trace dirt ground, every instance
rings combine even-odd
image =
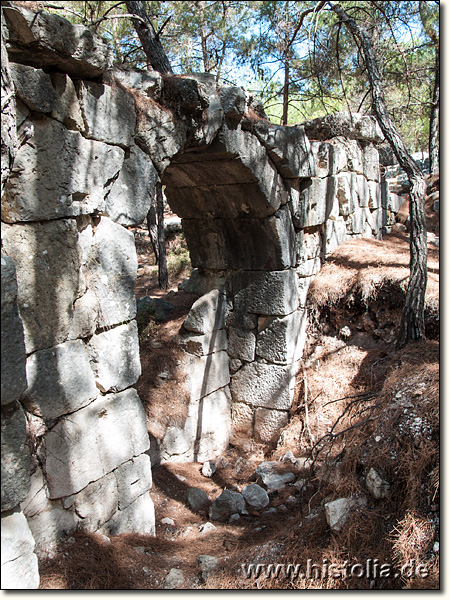
[[[439,249],[430,235],[428,265],[429,279],[425,307],[427,339],[398,350],[394,348],[408,276],[409,252],[405,206],[394,231],[380,240],[351,240],[335,251],[312,284],[309,295],[311,314],[303,364],[297,379],[295,400],[288,425],[275,448],[263,447],[247,440],[233,446],[216,461],[217,471],[212,477],[202,476],[200,463],[166,463],[154,468],[152,496],[156,514],[156,537],[125,535],[108,537],[78,532],[62,542],[58,556],[41,562],[41,589],[164,589],[164,580],[171,568],[182,569],[184,580],[179,589],[438,589],[439,579]],[[171,317],[162,323],[153,322],[140,333],[143,374],[137,386],[148,415],[150,432],[158,438],[169,421],[166,409],[170,406],[170,423],[184,418],[186,403],[182,382],[175,376],[168,380],[158,377],[166,369],[176,372],[179,329],[196,297],[176,291],[179,282],[189,270],[185,265],[171,278],[169,291],[157,290],[153,256],[142,231],[136,233],[141,273],[136,286],[137,296],[158,296],[176,305]],[[209,519],[207,513],[194,513],[186,506],[184,494],[188,486],[202,488],[213,501],[225,488],[238,491],[248,484],[256,468],[264,460],[279,460],[280,469],[293,472],[298,482],[270,495],[270,514],[253,512],[230,524],[215,523],[212,532],[201,532]],[[366,563],[369,559],[396,566],[423,564],[428,576],[403,574],[398,577],[324,577],[323,565]],[[354,510],[343,531],[331,532],[325,519],[324,502],[351,496],[365,496],[367,505]],[[321,567],[314,577],[246,575],[242,567],[250,563],[306,565],[309,559]],[[367,491],[366,474],[372,466],[389,482],[388,496],[376,500]],[[218,566],[208,575],[198,562],[201,554],[219,558]],[[438,237],[440,223],[427,200],[428,229]],[[184,245],[176,236],[168,243],[177,248]],[[281,459],[290,451],[299,462]]]

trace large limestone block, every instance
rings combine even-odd
[[[302,181],[298,198],[298,205],[295,202],[296,195],[290,196],[293,200],[294,220],[299,228],[303,228],[317,226],[323,224],[328,217],[331,210],[335,189],[332,176],[326,178],[314,178]]]
[[[7,404],[18,399],[26,387],[26,360],[23,327],[18,311],[17,302],[17,283],[14,262],[11,258],[2,254],[1,259],[1,404]]]
[[[247,329],[245,329],[230,327],[228,331],[228,353],[230,357],[239,359],[243,361],[250,362],[255,358],[256,337],[255,334]]]
[[[247,131],[243,131],[239,126],[234,129],[223,127],[210,147],[210,151],[215,152],[225,152],[233,155],[239,158],[242,163],[253,175],[256,178],[258,185],[266,200],[268,215],[276,211],[281,205],[286,203],[288,198],[287,193],[282,180],[275,167],[269,157],[265,148],[259,141],[256,136]]]
[[[189,393],[191,398],[191,402],[195,401],[229,384],[230,379],[229,372],[229,358],[227,352],[221,351],[209,355],[200,357],[192,355],[187,355],[183,360],[182,370],[186,373],[185,386]]]
[[[363,155],[363,172],[366,177],[369,181],[380,181],[380,168],[379,155],[378,151],[373,144],[369,144],[364,148]]]
[[[107,198],[106,205],[106,211],[112,220],[124,226],[137,225],[144,221],[155,193],[155,186],[158,179],[158,174],[150,158],[138,147],[134,146],[125,158],[122,169]]]
[[[311,148],[311,152],[313,156],[316,167],[316,176],[322,178],[329,176],[331,172],[332,154],[333,146],[326,142],[315,141],[311,141],[310,144]]]
[[[80,523],[82,522],[75,512],[63,508],[60,501],[51,501],[47,499],[45,510],[43,510],[31,517],[27,516],[29,526],[36,543],[35,551],[39,558],[45,559],[56,554],[58,550],[58,544],[62,539],[66,539],[69,535],[77,530]]]
[[[26,498],[30,487],[30,452],[26,440],[26,421],[24,412],[18,402],[15,402],[2,406],[1,415],[1,511],[10,510]]]
[[[249,271],[235,274],[232,279],[232,290],[234,298],[234,308],[239,311],[251,313],[271,315],[288,315],[298,308],[298,292],[295,271],[290,269],[282,271]]]
[[[264,328],[257,334],[256,355],[276,364],[287,364],[300,359],[303,348],[306,317],[306,312],[298,310],[283,318],[273,318],[267,321]]]
[[[70,77],[64,73],[51,73],[50,75],[53,87],[57,95],[57,99],[52,108],[51,116],[63,124],[68,129],[83,132],[85,128],[80,106],[74,83]]]
[[[182,121],[177,118],[171,110],[162,107],[158,104],[150,99],[143,96],[141,100],[135,97],[138,111],[138,117],[136,125],[136,133],[135,140],[142,150],[150,155],[159,172],[162,172],[170,164],[170,159],[182,149],[186,141],[186,129]]]
[[[47,488],[44,476],[41,468],[37,464],[35,467],[30,476],[30,489],[25,499],[21,502],[20,506],[28,520],[49,508],[49,501],[47,495]]]
[[[232,407],[232,429],[234,435],[241,433],[248,437],[253,437],[253,432],[254,410],[251,406],[242,402],[233,402]]]
[[[93,335],[95,331],[99,317],[99,313],[101,309],[98,298],[93,290],[88,289],[82,296],[75,301],[74,305],[73,318],[70,326],[69,339],[87,338]]]
[[[139,353],[139,347],[137,323],[133,320],[129,323],[109,329],[93,336],[88,344],[88,349],[92,371],[94,372],[96,385],[103,393],[111,391],[119,392],[136,383],[141,373],[141,367]]]
[[[136,302],[134,289],[137,273],[137,257],[133,233],[104,216],[96,227],[94,236],[92,237],[88,260],[84,268],[89,289],[94,293],[98,301],[99,309],[98,327],[109,327],[133,319],[136,314]]]
[[[344,136],[350,139],[358,140],[358,139],[377,142],[383,141],[383,135],[379,126],[374,117],[360,114],[361,113],[350,113],[345,111],[321,117],[303,123],[307,135],[310,139],[319,140],[327,140],[334,137],[340,136]]]
[[[255,420],[254,431],[256,440],[265,443],[273,443],[277,442],[280,436],[282,429],[288,424],[289,420],[288,413],[284,411],[271,410],[263,408],[257,408],[255,412]]]
[[[256,407],[268,408],[280,410],[288,410],[291,406],[295,379],[292,365],[278,365],[253,362],[244,365],[232,378],[230,387],[232,395],[233,402],[244,402]]]
[[[16,90],[17,95],[31,110],[45,113],[49,113],[53,108],[57,101],[57,96],[53,87],[50,76],[39,69],[19,64],[11,63],[10,67]]]
[[[217,289],[213,289],[194,302],[186,318],[183,323],[184,328],[191,332],[199,334],[205,334],[219,329],[223,329],[225,325],[227,307],[225,295]]]
[[[285,178],[311,177],[316,175],[316,165],[309,141],[306,136],[304,128],[300,125],[290,126],[279,126],[262,120],[252,123],[252,130],[267,150],[271,159],[275,164],[281,176]]]
[[[209,73],[190,73],[189,78],[195,81],[197,87],[199,99],[199,108],[203,109],[199,115],[198,119],[193,119],[193,123],[197,120],[197,130],[194,135],[198,139],[197,143],[202,143],[209,145],[223,124],[224,118],[224,113],[218,92],[216,79],[214,75]],[[181,97],[184,104],[184,93]],[[180,83],[184,84],[183,77]],[[192,108],[189,107],[189,113]]]
[[[193,269],[189,278],[183,281],[179,285],[179,290],[188,293],[200,296],[204,295],[213,289],[217,289],[221,292],[224,292],[226,280],[223,273],[207,272],[201,269]]]
[[[206,220],[190,219],[183,219],[182,223],[190,253],[192,266],[218,270],[235,269],[254,270],[283,269],[294,265],[295,257],[295,235],[290,214],[286,207],[282,207],[277,213],[263,220],[251,219],[210,219]]]
[[[149,494],[145,493],[140,496],[131,504],[122,510],[118,510],[109,521],[102,526],[99,531],[107,535],[117,535],[129,533],[134,533],[144,535],[155,535],[155,514],[153,502]]]
[[[355,199],[354,200],[354,204],[362,208],[368,206],[369,200],[369,191],[368,182],[365,176],[351,173],[351,183],[352,193]]]
[[[145,452],[149,447],[149,440],[144,409],[135,389],[129,389],[117,394],[109,394],[66,418],[61,419],[45,437],[45,466],[50,498],[58,498],[76,493],[93,481],[99,479],[126,461]]]
[[[377,209],[382,207],[381,192],[381,186],[378,182],[374,181],[368,181],[368,196],[369,194],[368,203],[368,207],[371,209]]]
[[[97,397],[98,392],[93,374],[89,366],[88,354],[84,343],[80,339],[64,343],[52,348],[38,351],[27,358],[27,373],[28,387],[24,394],[23,403],[29,412],[47,419],[54,419],[77,410],[88,404]]]
[[[104,79],[108,78],[111,81],[115,79],[117,80],[125,86],[139,91],[156,101],[160,101],[164,85],[164,81],[160,73],[156,71],[152,71],[133,69],[125,69],[115,68],[111,73],[110,71],[111,78],[109,78],[107,73],[104,74]]]
[[[24,329],[26,354],[57,345],[67,339],[72,318],[74,302],[78,295],[80,284],[79,275],[80,261],[77,246],[78,233],[76,223],[71,220],[59,220],[43,223],[32,223],[11,226],[2,225],[3,251],[13,257],[16,265],[18,288],[18,306]]]
[[[8,23],[10,47],[9,52],[14,60],[38,67],[54,67],[58,70],[79,77],[95,78],[111,67],[113,62],[113,54],[107,43],[101,38],[83,26],[73,24],[60,16],[40,11],[36,12],[15,4],[4,2],[2,6]]]
[[[199,356],[205,356],[223,350],[227,350],[228,345],[227,336],[225,329],[220,329],[202,335],[188,334],[182,334],[181,343],[187,352]]]
[[[327,256],[333,252],[337,247],[346,241],[347,237],[347,231],[346,224],[344,217],[340,216],[337,220],[328,220],[325,227],[324,246],[324,255]]]
[[[118,498],[118,506],[119,510],[123,510],[152,487],[152,475],[150,457],[146,454],[142,454],[119,466],[114,472],[117,484]]]
[[[231,406],[231,396],[228,386],[203,398],[200,402],[199,425],[197,435],[197,446],[195,459],[200,462],[204,462],[220,455],[227,449],[232,431]]]
[[[136,114],[132,96],[119,87],[84,81],[78,84],[78,94],[86,131],[86,136],[110,144],[116,144],[120,146],[129,147],[133,144],[133,139],[136,123]]]
[[[92,140],[86,140],[79,132],[67,130],[62,124],[53,119],[44,118],[33,121],[34,130],[33,135],[19,150],[2,199],[2,219],[7,222],[47,220],[92,213],[104,210],[105,197],[111,187],[113,179],[119,172],[123,163],[124,151],[120,148]]]
[[[22,512],[11,512],[1,516],[1,586],[2,590],[14,590],[37,589],[39,585],[39,577],[37,556],[33,553],[35,543],[26,519]]]
[[[75,511],[77,516],[82,520],[82,529],[93,532],[98,530],[105,522],[109,521],[118,509],[118,493],[116,479],[114,473],[110,473],[96,481],[91,483],[79,492],[64,499],[63,504],[64,508]]]
[[[242,87],[228,85],[224,86],[220,86],[218,92],[225,118],[239,121],[244,114],[246,107],[246,96],[245,91]]]

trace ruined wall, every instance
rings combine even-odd
[[[7,553],[4,587],[36,587],[38,578],[34,542],[37,554],[52,554],[58,539],[78,528],[106,533],[154,532],[149,438],[144,411],[134,386],[141,373],[134,292],[137,264],[134,237],[127,227],[143,222],[157,181],[162,180],[170,206],[180,216],[195,270],[183,288],[200,296],[185,321],[183,331],[185,384],[191,400],[184,425],[167,429],[163,438],[152,442],[155,460],[208,460],[224,451],[232,435],[246,434],[266,443],[275,441],[287,420],[306,332],[305,302],[309,284],[328,254],[350,236],[378,236],[386,219],[387,199],[382,199],[376,142],[382,138],[371,117],[340,115],[330,125],[312,122],[304,126],[278,127],[266,121],[260,107],[239,87],[217,87],[212,76],[163,77],[156,73],[111,70],[112,56],[103,42],[89,31],[56,17],[5,4],[7,56],[2,45],[2,101],[6,116],[2,123],[2,377],[2,479],[2,520]],[[28,565],[29,581],[18,576],[24,561]]]

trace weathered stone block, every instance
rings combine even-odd
[[[250,406],[242,402],[233,402],[232,407],[232,429],[234,435],[241,433],[248,437],[253,437],[253,431],[254,409]]]
[[[231,406],[231,396],[228,386],[205,397],[201,400],[201,409],[199,413],[200,425],[198,432],[198,440],[196,454],[196,461],[203,462],[219,456],[227,449],[232,431]]]
[[[11,512],[1,516],[1,561],[2,565],[1,572],[1,586],[2,590],[14,590],[37,589],[39,585],[39,577],[37,556],[33,553],[35,543],[26,519],[22,512]]]
[[[123,510],[152,487],[152,476],[150,458],[147,454],[142,454],[119,466],[114,472],[117,484],[118,496],[118,506],[119,510]]]
[[[117,86],[112,87],[104,84],[84,81],[78,84],[78,94],[86,131],[86,136],[110,144],[116,144],[120,146],[130,147],[133,143],[133,139],[136,123],[136,114],[132,96]]]
[[[243,329],[231,327],[228,331],[228,353],[230,357],[237,358],[243,361],[249,362],[254,360],[256,343],[256,335],[251,331]]]
[[[234,129],[230,129],[223,127],[210,147],[210,151],[215,152],[226,152],[240,158],[239,159],[242,163],[253,175],[256,179],[267,204],[267,208],[273,213],[283,204],[287,202],[287,194],[281,178],[268,156],[267,152],[263,145],[258,141],[257,137],[248,131],[244,131],[239,127]]]
[[[27,496],[30,486],[30,452],[26,440],[26,421],[24,412],[18,402],[15,402],[2,406],[1,413],[1,511],[10,510],[19,504]]]
[[[142,150],[150,155],[157,169],[161,172],[169,165],[171,157],[178,153],[183,147],[186,141],[186,133],[185,128],[182,122],[178,120],[171,110],[162,107],[157,103],[148,99],[138,104],[138,108],[142,106],[143,110],[139,112],[139,117],[136,124],[136,133],[135,140]]]
[[[218,291],[223,292],[225,287],[225,278],[222,274],[213,272],[206,272],[200,269],[193,269],[189,278],[183,281],[179,285],[179,290],[199,296],[203,296],[204,295],[213,289],[217,289]]]
[[[333,150],[333,146],[327,142],[311,141],[310,145],[316,167],[316,176],[320,178],[328,177],[331,173],[332,155]]]
[[[82,519],[82,529],[88,531],[95,532],[114,515],[118,508],[118,493],[115,475],[112,472],[103,477],[91,483],[78,493],[68,497],[63,500],[63,504],[64,508],[74,510],[79,518]]]
[[[351,184],[352,194],[354,198],[354,204],[362,208],[368,206],[369,198],[369,189],[367,179],[362,175],[355,174],[351,173]]]
[[[279,410],[288,410],[291,405],[293,397],[294,379],[295,381],[292,365],[277,365],[254,362],[245,365],[233,376],[230,387],[232,395],[233,402],[244,402],[256,407],[271,408]]]
[[[190,334],[182,336],[181,343],[187,352],[199,356],[205,356],[223,350],[227,350],[228,345],[227,336],[225,329],[221,329],[219,330],[215,330],[203,335],[194,335]]]
[[[76,300],[74,304],[73,317],[70,327],[69,334],[69,339],[88,338],[95,332],[101,308],[98,298],[93,290],[88,289],[81,297]]]
[[[55,73],[50,74],[53,87],[57,95],[57,99],[53,106],[51,113],[52,117],[60,122],[68,129],[83,132],[85,127],[78,98],[74,84],[70,77],[64,73]]]
[[[294,207],[294,211],[295,219],[299,228],[311,227],[321,225],[328,217],[332,204],[335,188],[333,178],[329,177],[325,178],[314,178],[310,180],[305,180],[301,182],[298,207]]]
[[[287,364],[299,359],[303,349],[302,329],[301,325],[303,320],[306,320],[305,311],[295,311],[291,314],[283,318],[274,318],[258,333],[256,349],[256,354],[262,358],[277,364]]]
[[[45,113],[49,113],[55,105],[57,100],[57,96],[53,87],[50,76],[41,70],[25,65],[11,63],[10,66],[12,77],[15,85],[16,93],[20,98],[31,110]]]
[[[160,73],[156,71],[139,70],[135,69],[132,70],[116,68],[109,75],[105,73],[104,78],[108,77],[110,84],[115,79],[121,82],[124,86],[136,89],[151,98],[157,101],[161,101],[161,96],[164,85],[164,81]]]
[[[112,220],[124,226],[137,225],[144,221],[155,193],[155,186],[158,179],[158,174],[150,158],[138,147],[134,146],[125,158],[122,169],[109,194],[106,201],[106,211]]]
[[[80,520],[76,513],[62,508],[60,501],[53,501],[47,500],[46,509],[38,513],[32,517],[27,517],[29,526],[36,543],[35,551],[39,558],[46,559],[49,555],[56,555],[59,542],[77,530]]]
[[[192,332],[200,334],[205,334],[219,329],[223,329],[225,325],[227,307],[225,295],[215,288],[194,302],[183,324],[184,328]]]
[[[380,179],[380,171],[379,154],[377,150],[371,143],[364,148],[363,155],[363,172],[368,180],[378,182]]]
[[[228,354],[223,351],[200,357],[192,355],[187,355],[183,360],[183,369],[186,374],[185,385],[193,402],[227,385],[230,381],[229,370],[229,361]]]
[[[90,365],[94,374],[97,387],[104,393],[111,391],[115,392],[122,391],[136,382],[141,374],[141,368],[139,352],[138,330],[136,321],[131,321],[130,323],[118,326],[107,330],[93,336],[89,342],[87,348],[89,355]]]
[[[80,261],[77,248],[77,227],[75,222],[70,220],[59,220],[45,223],[32,223],[10,226],[2,224],[3,250],[9,255],[14,257],[17,272],[18,290],[18,306],[24,329],[26,353],[34,351],[55,346],[67,339],[73,312],[73,303],[77,297],[80,284],[79,273]]]
[[[228,86],[219,86],[219,96],[225,118],[240,120],[244,113],[246,108],[246,96],[245,91],[242,87],[226,85]]]
[[[124,509],[116,512],[110,520],[101,527],[99,531],[107,535],[118,535],[128,533],[135,533],[143,535],[155,535],[155,515],[153,502],[149,494],[145,493],[140,496],[131,504]]]
[[[117,394],[110,394],[58,422],[45,438],[45,466],[50,498],[57,498],[73,494],[81,490],[92,481],[99,479],[126,461],[145,452],[149,447],[149,441],[144,410],[136,391],[132,388]]]
[[[46,419],[54,419],[77,410],[88,404],[97,397],[98,393],[93,373],[89,367],[89,360],[85,345],[80,339],[63,343],[50,349],[40,350],[28,357],[27,362],[27,373],[28,387],[25,392],[23,402],[27,410]]]
[[[1,259],[1,405],[8,404],[18,399],[27,386],[25,365],[26,361],[23,326],[18,312],[17,301],[17,285],[14,261],[9,257],[2,254]]]
[[[292,126],[280,126],[261,120],[252,124],[252,130],[267,150],[269,156],[276,166],[279,172],[283,178],[311,177],[316,175],[316,165],[309,141],[306,136],[304,128],[300,125]]]
[[[338,219],[334,220],[328,220],[326,223],[325,235],[324,240],[324,253],[326,257],[330,254],[340,245],[347,239],[347,232],[346,223],[343,217],[339,217]]]
[[[42,68],[47,67],[55,67],[59,70],[76,76],[89,78],[98,77],[112,66],[113,60],[112,51],[104,40],[81,25],[74,25],[62,17],[42,11],[36,12],[21,6],[3,6],[8,25],[11,56],[14,60]]]
[[[288,413],[283,411],[271,410],[263,408],[257,408],[255,412],[255,422],[254,431],[256,440],[265,443],[273,443],[277,442],[280,436],[282,429],[288,424],[289,420]]]
[[[321,140],[327,140],[334,137],[340,136],[344,136],[350,139],[358,139],[376,142],[383,141],[383,135],[379,126],[374,117],[360,114],[343,111],[314,119],[303,123],[307,135],[310,139]]]
[[[381,186],[378,182],[372,181],[368,181],[368,190],[369,196],[368,203],[368,207],[372,209],[376,209],[381,208],[382,204],[381,199]]]
[[[29,141],[21,147],[17,154],[13,169],[6,185],[2,202],[2,219],[7,223],[56,219],[104,211],[105,197],[123,164],[124,152],[120,148],[92,140],[87,140],[77,132],[68,130],[56,120],[44,118],[33,121],[34,131]]]
[[[295,271],[290,269],[282,271],[251,271],[237,274],[233,276],[231,285],[234,298],[234,308],[239,311],[251,313],[271,315],[288,315],[298,308],[298,294]]]
[[[98,300],[99,306],[99,327],[107,327],[133,319],[136,314],[136,303],[134,288],[137,272],[137,257],[133,233],[103,216],[101,220],[97,226],[93,237],[88,260],[84,270],[88,275],[88,286],[94,293]]]
[[[365,210],[367,209],[362,209],[358,208],[355,212],[352,213],[347,221],[347,232],[350,234],[361,234],[365,231],[366,215]]]

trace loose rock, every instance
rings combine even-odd
[[[209,517],[213,520],[224,522],[228,521],[231,515],[237,513],[241,513],[245,508],[245,502],[244,498],[240,493],[225,489],[222,493],[211,505],[209,511]]]
[[[205,492],[199,488],[191,487],[186,490],[185,495],[186,502],[189,507],[192,511],[197,512],[206,511],[210,503],[209,498]]]
[[[201,473],[206,477],[212,477],[212,476],[216,471],[216,466],[214,462],[212,461],[207,461],[203,464]]]
[[[366,479],[366,484],[370,492],[374,498],[379,499],[386,497],[389,492],[390,486],[388,482],[384,481],[379,473],[372,467],[367,474]]]
[[[269,503],[269,498],[266,491],[260,486],[253,483],[251,483],[242,490],[242,494],[248,504],[257,510],[260,510],[266,507]]]
[[[164,580],[164,589],[175,589],[181,586],[184,582],[184,574],[180,569],[172,568]]]

